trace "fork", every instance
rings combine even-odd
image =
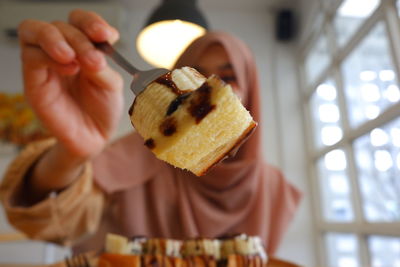
[[[88,259],[86,255],[80,254],[69,258],[65,258],[65,262],[67,266],[68,267],[91,267],[91,266]]]
[[[130,86],[130,88],[135,95],[137,95],[151,83],[159,77],[169,72],[169,70],[162,68],[157,68],[145,71],[139,70],[135,67],[129,62],[119,53],[114,49],[114,47],[107,42],[100,42],[98,43],[94,43],[94,46],[113,59],[115,63],[116,63],[126,71],[133,76],[133,80]]]

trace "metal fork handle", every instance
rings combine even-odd
[[[116,63],[125,70],[129,73],[133,75],[141,71],[136,68],[130,63],[107,42],[100,42],[98,43],[94,43],[95,47],[111,57],[114,61]]]

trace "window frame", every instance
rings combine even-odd
[[[344,0],[336,0],[330,1],[318,0],[317,4],[321,11],[314,19],[314,25],[320,25],[320,27],[314,27],[305,40],[299,47],[300,51],[298,58],[298,74],[303,105],[303,116],[305,125],[306,147],[306,153],[309,168],[311,197],[314,213],[313,213],[317,234],[317,261],[319,266],[327,266],[328,260],[325,238],[325,233],[353,233],[357,236],[359,251],[360,266],[371,266],[371,257],[368,245],[368,236],[375,235],[400,237],[400,222],[386,223],[377,223],[367,222],[364,217],[362,207],[362,195],[360,190],[353,148],[353,141],[374,129],[400,117],[400,102],[395,104],[384,111],[375,120],[370,120],[354,128],[350,127],[347,105],[344,93],[344,86],[341,65],[379,22],[383,22],[385,28],[388,34],[389,51],[391,55],[394,69],[398,79],[397,84],[400,84],[400,21],[396,5],[396,0],[382,0],[374,12],[360,24],[357,30],[342,47],[337,47],[336,44],[334,20],[337,10]],[[319,180],[316,166],[319,158],[334,149],[344,149],[347,158],[349,182],[351,189],[351,198],[354,216],[354,221],[341,223],[328,222],[324,220],[321,202]],[[331,80],[336,84],[338,106],[340,111],[343,136],[341,140],[334,145],[317,148],[313,141],[313,127],[310,100],[317,87],[326,80]],[[323,32],[328,40],[328,50],[331,60],[328,65],[318,76],[312,84],[308,84],[305,66],[310,51]]]

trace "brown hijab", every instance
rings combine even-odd
[[[280,171],[264,162],[262,158],[261,143],[261,127],[259,126],[253,134],[241,148],[233,160],[222,162],[209,171],[205,176],[197,177],[190,173],[173,167],[155,158],[143,144],[141,137],[134,133],[119,140],[104,151],[94,162],[95,179],[101,188],[108,193],[118,195],[122,232],[127,235],[144,235],[156,237],[181,238],[200,237],[215,237],[239,233],[262,236],[269,254],[274,253],[298,205],[301,193],[285,180]],[[256,121],[260,122],[260,105],[258,77],[254,60],[248,48],[238,39],[228,34],[219,32],[210,32],[192,43],[177,62],[175,67],[193,66],[208,46],[219,43],[226,49],[234,69],[240,89],[245,92],[243,102]]]

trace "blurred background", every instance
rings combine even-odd
[[[264,135],[263,151],[267,160],[282,169],[288,179],[303,191],[304,198],[278,252],[278,257],[306,266],[353,267],[400,267],[400,93],[398,76],[400,72],[400,0],[218,0],[197,0],[197,6],[207,21],[209,29],[227,31],[244,40],[255,54],[260,75],[263,118],[260,124]],[[159,0],[88,0],[84,1],[62,0],[0,0],[0,175],[26,142],[47,136],[21,96],[23,90],[21,77],[19,51],[15,30],[20,21],[27,18],[46,20],[65,20],[69,11],[76,7],[98,12],[121,32],[121,40],[115,47],[139,68],[146,69],[151,67],[136,50],[136,40],[153,10],[163,1]],[[63,258],[70,250],[46,243],[29,241],[9,225],[0,208],[0,263],[50,263]],[[128,109],[134,99],[130,90],[125,90],[125,113],[115,138],[132,130],[128,115]],[[121,71],[128,87],[131,78]]]

